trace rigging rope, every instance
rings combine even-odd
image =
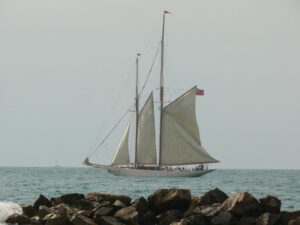
[[[87,157],[88,158],[90,158],[99,148],[108,138],[120,123],[127,114],[129,111],[130,113],[131,106],[123,115],[111,130],[105,137],[95,148]]]
[[[141,96],[144,89],[147,83],[151,73],[154,66],[154,64],[156,60],[157,56],[159,52],[160,48],[158,48],[153,61],[149,71],[146,79],[143,86],[142,87],[142,88],[140,92],[139,97]]]

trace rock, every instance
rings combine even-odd
[[[46,221],[45,225],[66,225],[70,224],[66,215],[56,214],[52,213],[45,216],[43,220],[45,220]]]
[[[193,215],[195,216],[190,216],[181,220],[179,223],[176,224],[180,225],[207,225],[209,224],[207,220],[204,216],[200,215]]]
[[[147,201],[144,197],[140,197],[134,201],[132,205],[133,206],[134,206],[136,210],[139,214],[141,216],[147,212],[148,210],[149,212],[149,206]]]
[[[182,217],[183,213],[177,209],[171,209],[161,214],[156,217],[157,220],[159,225],[168,225],[175,222],[179,222]]]
[[[200,201],[200,198],[197,196],[192,196],[191,198],[191,202],[189,207],[184,213],[184,217],[188,217],[188,216],[192,215],[193,210],[197,207]]]
[[[38,216],[41,220],[42,219],[47,215],[50,213],[50,208],[49,208],[46,206],[43,205],[39,207]]]
[[[50,203],[49,199],[47,199],[44,195],[40,194],[42,195],[39,195],[38,199],[34,202],[33,206],[37,211],[39,208],[39,206],[43,205],[49,207],[51,207],[51,203]]]
[[[135,208],[134,206],[130,206],[123,208],[117,211],[113,216],[122,222],[127,223],[125,224],[138,225],[139,223],[139,217],[138,213]]]
[[[70,194],[62,195],[62,196],[54,198],[51,198],[50,201],[52,206],[55,206],[62,203],[66,204],[71,205],[77,201],[82,199],[86,199],[85,198],[83,194],[76,193],[72,193]]]
[[[217,188],[214,189],[209,191],[205,193],[199,198],[199,202],[198,205],[207,205],[215,203],[223,203],[228,197],[224,192]]]
[[[119,210],[119,209],[124,208],[127,206],[122,202],[120,200],[116,200],[113,204],[113,206]]]
[[[35,216],[31,218],[31,221],[30,225],[42,225],[42,224],[39,218],[37,217],[39,216]]]
[[[20,204],[21,207],[23,211],[23,214],[29,217],[30,218],[36,215],[37,214],[37,210],[31,205],[27,204]]]
[[[290,220],[288,224],[289,225],[300,225],[300,217],[298,217],[298,218],[294,220]]]
[[[112,216],[114,214],[115,210],[113,207],[109,206],[105,206],[98,208],[94,213],[94,218],[96,221],[97,217],[108,216]]]
[[[5,223],[6,222],[7,223],[14,224],[16,223],[20,225],[30,224],[31,223],[31,219],[26,216],[27,215],[23,215],[15,213],[11,215],[6,219]]]
[[[259,211],[260,207],[258,200],[249,193],[245,191],[242,191],[230,197],[224,201],[221,207],[223,210],[228,211],[234,214],[239,216],[246,215],[252,215],[252,213]]]
[[[151,225],[156,224],[156,217],[154,212],[153,211],[149,211],[147,212],[141,216],[139,221],[141,225]]]
[[[211,224],[215,225],[220,224],[229,224],[229,223],[232,219],[232,214],[229,212],[222,210],[220,210],[218,214],[214,217],[211,220]]]
[[[159,189],[153,193],[148,197],[148,201],[150,208],[156,212],[163,212],[170,209],[187,209],[189,206],[191,202],[191,194],[189,190],[185,189]]]
[[[80,199],[76,201],[72,204],[72,208],[75,208],[81,210],[90,210],[94,209],[94,206],[92,202],[85,199]]]
[[[92,219],[85,216],[74,213],[69,219],[72,224],[75,225],[97,225],[97,223],[93,220]]]
[[[102,225],[126,225],[120,222],[120,221],[113,217],[107,216],[102,216],[101,218],[100,216],[96,222]]]
[[[256,225],[256,222],[254,217],[243,217],[235,224],[240,225]]]
[[[97,202],[104,201],[108,201],[113,203],[117,200],[121,201],[121,202],[127,206],[130,204],[131,200],[131,198],[127,196],[122,195],[110,194],[94,192],[90,192],[89,194],[88,192],[86,199],[92,201],[99,201]]]
[[[260,203],[261,206],[263,211],[266,212],[276,213],[280,213],[281,203],[281,201],[277,198],[273,196],[269,195],[267,195],[264,197],[259,199]]]
[[[280,216],[280,214],[276,214],[267,212],[268,213],[265,213],[256,219],[256,225],[273,225],[279,220]]]
[[[300,210],[298,211],[294,211],[290,212],[286,211],[282,211],[280,214],[280,222],[284,225],[288,225],[289,223],[289,221],[297,219],[299,216],[300,218]]]
[[[196,214],[200,214],[205,216],[209,218],[211,218],[217,216],[217,215],[221,210],[221,204],[219,203],[215,203],[215,204],[204,206],[199,206],[194,209],[192,213],[193,215]]]

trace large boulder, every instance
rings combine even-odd
[[[93,210],[95,206],[94,205],[92,202],[85,199],[80,199],[78,200],[77,200],[71,205],[73,209],[74,208],[81,210]]]
[[[140,216],[144,215],[148,210],[149,212],[149,206],[147,201],[144,197],[140,197],[138,198],[133,202],[132,206],[134,206],[136,210],[139,214]]]
[[[62,203],[66,204],[71,205],[77,201],[80,200],[85,199],[85,196],[82,194],[76,193],[72,193],[70,194],[66,194],[59,197],[53,198],[50,199],[50,201],[52,206],[55,206]]]
[[[6,222],[7,223],[14,224],[16,223],[20,225],[24,225],[29,224],[31,223],[31,219],[26,216],[27,215],[23,215],[15,213],[11,215],[6,219],[5,223]]]
[[[267,213],[262,214],[261,216],[256,219],[256,225],[272,225],[276,224],[276,223],[279,219],[280,218],[280,214],[276,214],[267,212]]]
[[[201,215],[194,215],[183,219],[179,222],[172,223],[172,225],[208,225],[209,223],[205,217]]]
[[[69,221],[74,225],[97,225],[97,223],[93,220],[92,219],[85,216],[74,213],[72,214],[74,215],[70,216]]]
[[[300,225],[300,217],[298,217],[298,218],[294,220],[290,220],[289,224],[287,225]]]
[[[224,192],[217,188],[214,189],[209,191],[203,194],[199,199],[198,205],[207,205],[215,203],[223,203],[228,197]]]
[[[104,217],[99,217],[97,221],[95,221],[99,224],[104,225],[125,225],[125,224],[116,219],[116,218],[108,216],[102,216]]]
[[[191,194],[189,190],[185,189],[159,189],[153,193],[148,197],[148,201],[150,208],[156,212],[162,212],[171,209],[186,209],[190,206],[191,200]]]
[[[43,205],[49,207],[51,207],[51,204],[48,198],[47,199],[44,195],[40,194],[36,201],[34,202],[33,206],[37,211],[39,208],[39,206]]]
[[[243,217],[235,224],[240,225],[256,225],[256,222],[254,217]]]
[[[139,221],[141,225],[151,225],[156,224],[156,216],[154,212],[153,211],[149,211],[147,212],[140,217]]]
[[[200,197],[196,196],[192,196],[191,198],[191,202],[189,207],[184,213],[184,217],[188,217],[188,216],[192,215],[193,210],[198,206],[200,201]]]
[[[20,204],[21,207],[23,211],[23,214],[29,217],[30,218],[36,215],[37,214],[37,210],[31,205],[27,204]]]
[[[130,204],[131,200],[131,198],[127,196],[123,195],[109,194],[105,193],[91,192],[89,194],[88,192],[86,199],[92,201],[99,201],[97,202],[108,201],[113,203],[117,200],[121,201],[121,202],[127,206]]]
[[[192,212],[193,215],[203,215],[210,219],[216,216],[217,216],[217,215],[221,210],[221,204],[219,203],[213,203],[215,204],[204,206],[199,206],[195,208]]]
[[[280,214],[280,222],[284,225],[288,225],[289,223],[289,221],[297,219],[299,216],[300,218],[300,210],[298,211],[294,211],[290,212],[286,211],[282,211]]]
[[[265,197],[259,199],[261,207],[264,212],[279,213],[280,213],[281,204],[281,200],[280,200],[276,197],[270,195],[266,195]]]
[[[46,206],[43,205],[39,207],[38,216],[41,220],[42,219],[47,215],[50,213],[50,208],[49,208]]]
[[[45,225],[66,225],[70,224],[70,223],[66,215],[57,214],[53,213],[52,213],[48,214],[48,215],[44,217]]]
[[[94,213],[94,218],[96,221],[98,217],[107,216],[112,216],[115,212],[115,208],[111,206],[104,206],[97,208],[97,209]]]
[[[232,219],[232,214],[229,212],[222,210],[220,210],[218,214],[214,217],[211,220],[211,224],[216,225],[225,224],[229,224]]]
[[[232,214],[240,216],[245,215],[251,215],[260,211],[260,206],[258,200],[249,193],[245,191],[242,191],[230,197],[224,201],[221,207],[223,210],[231,212]]]
[[[127,224],[134,225],[138,225],[139,223],[139,215],[134,206],[130,206],[123,208],[117,211],[114,215],[114,217],[123,222]]]
[[[159,225],[168,225],[175,222],[179,222],[182,217],[183,213],[180,210],[176,209],[171,209],[165,212],[164,212],[156,217],[157,223]]]

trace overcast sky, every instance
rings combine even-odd
[[[28,0],[24,1],[10,0],[0,0],[0,166],[81,166],[81,162],[96,143],[100,141],[133,101],[134,61],[137,52],[141,52],[141,83],[146,77],[159,43],[161,29],[162,13],[164,9],[171,11],[173,15],[168,15],[166,27],[166,80],[167,95],[171,99],[185,90],[195,85],[205,90],[205,96],[197,97],[197,116],[203,145],[211,155],[221,161],[216,168],[237,168],[300,169],[300,103],[300,1],[296,0],[163,0],[43,0]],[[99,162],[109,162],[119,141],[119,134],[112,137],[111,145],[98,152]],[[147,88],[156,90],[159,76],[159,65],[157,61]]]

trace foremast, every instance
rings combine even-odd
[[[139,102],[138,85],[138,76],[139,70],[138,66],[140,53],[137,53],[136,64],[136,95],[135,99],[136,111],[136,123],[135,140],[135,162],[134,164],[136,168],[137,166],[137,155],[138,149],[137,145],[138,139],[138,130],[139,114]]]
[[[165,10],[163,14],[163,23],[162,30],[161,49],[161,59],[160,78],[160,123],[159,142],[159,155],[158,166],[161,166],[161,157],[162,139],[162,134],[163,116],[164,98],[164,92],[163,81],[164,81],[163,77],[164,69],[164,42],[165,24],[165,16],[166,14],[170,14],[170,12]]]

